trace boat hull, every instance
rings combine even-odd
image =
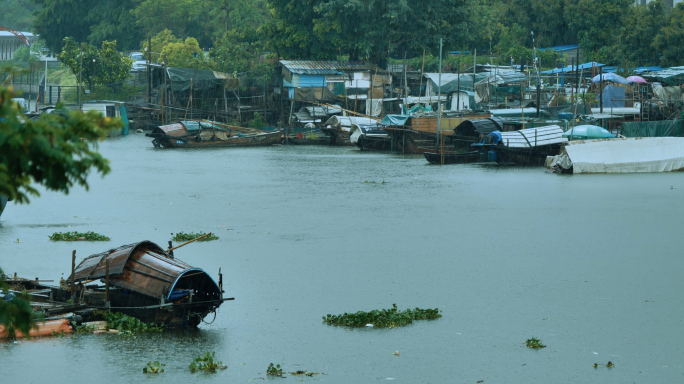
[[[470,152],[461,153],[451,152],[424,152],[423,154],[428,162],[431,164],[457,164],[472,163],[480,161],[480,151],[472,151]]]
[[[253,135],[235,136],[230,137],[224,140],[217,139],[213,140],[199,140],[194,137],[185,137],[179,138],[168,136],[157,137],[153,140],[153,144],[158,147],[165,148],[210,148],[241,147],[264,146],[270,146],[280,142],[282,134],[279,130],[274,132],[262,133]]]

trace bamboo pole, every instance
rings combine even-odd
[[[105,278],[105,304],[108,308],[110,306],[109,303],[109,285],[110,277],[109,273],[110,267],[110,260],[106,258]]]
[[[419,98],[418,103],[422,105],[421,102],[421,95],[422,85],[424,74],[425,55],[425,48],[423,51],[423,58],[422,63],[421,74],[419,90]]]
[[[171,248],[166,251],[167,253],[184,246],[193,242],[201,239],[207,236],[212,235],[212,233],[207,233],[194,239],[188,241],[175,247]]]
[[[72,300],[74,298],[75,288],[75,264],[76,254],[76,250],[73,250],[72,255],[72,259],[71,278],[71,296]]]
[[[377,121],[381,120],[374,117],[360,113],[355,112],[344,108],[339,107],[334,105],[321,103],[312,102],[308,102],[315,105],[331,107],[338,109],[340,109],[345,112],[363,117],[372,118],[370,119],[379,120]]]

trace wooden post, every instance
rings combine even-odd
[[[71,292],[71,298],[74,299],[75,289],[75,266],[76,250],[73,250],[72,255],[72,259],[71,278],[71,284],[70,288]]]
[[[110,261],[108,258],[106,261],[106,266],[105,275],[106,273],[105,282],[106,286],[105,287],[105,306],[109,308],[110,304],[109,303],[109,273]]]

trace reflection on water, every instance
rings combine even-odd
[[[44,191],[28,205],[9,205],[0,223],[0,264],[7,272],[53,280],[69,272],[72,249],[81,257],[145,239],[164,245],[175,231],[213,231],[221,240],[189,245],[176,251],[177,257],[216,276],[221,266],[227,296],[237,299],[222,305],[214,322],[194,331],[121,337],[89,335],[0,343],[0,359],[7,382],[128,382],[138,380],[147,361],[156,360],[166,364],[166,373],[148,380],[232,382],[263,378],[269,363],[280,364],[288,371],[306,370],[326,375],[303,379],[337,383],[387,381],[411,383],[444,382],[574,383],[583,382],[679,382],[682,376],[681,300],[684,239],[679,234],[683,174],[603,175],[556,176],[537,168],[503,168],[468,165],[428,166],[423,157],[360,152],[353,148],[275,146],[266,148],[178,151],[156,149],[140,134],[101,143],[100,149],[111,161],[112,173],[104,178],[91,177],[91,191],[75,189],[67,196]],[[322,315],[390,307],[395,302],[399,308],[439,307],[444,317],[393,330],[337,328],[323,324]],[[212,350],[229,368],[214,375],[191,374],[187,368],[194,356]],[[48,235],[71,230],[95,231],[113,239],[105,243],[51,243]],[[525,339],[537,337],[548,347],[537,352],[524,347]],[[611,360],[616,368],[593,370],[593,363],[604,364]]]

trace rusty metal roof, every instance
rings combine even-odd
[[[196,271],[197,269],[177,259],[170,259],[163,249],[156,244],[149,241],[143,241],[138,243],[126,245],[87,257],[76,268],[74,274],[74,281],[79,282],[106,278],[106,261],[109,260],[109,266],[110,285],[117,286],[131,291],[158,298],[169,294],[178,279],[185,273],[191,270]]]
[[[280,60],[280,63],[292,73],[316,75],[341,74],[345,72],[364,71],[371,70],[366,64],[358,62],[326,61],[313,61],[291,60]]]
[[[188,130],[184,125],[180,123],[175,124],[166,125],[162,126],[159,126],[153,130],[152,135],[158,134],[171,136],[174,137],[183,137],[188,135]]]

